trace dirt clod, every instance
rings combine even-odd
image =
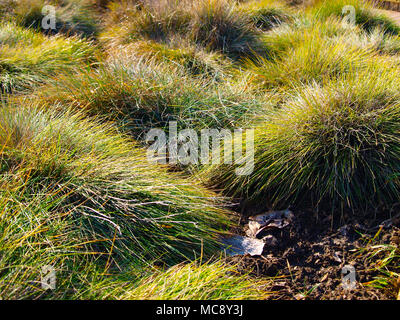
[[[230,257],[229,259],[239,263],[239,271],[250,272],[257,277],[271,277],[275,279],[268,290],[273,292],[269,299],[295,299],[299,300],[310,299],[392,299],[387,293],[368,285],[379,274],[365,257],[360,250],[371,245],[371,241],[380,229],[377,221],[368,217],[347,219],[346,223],[332,221],[332,216],[318,217],[309,212],[296,212],[289,223],[283,228],[269,228],[263,238],[266,244],[262,255],[256,256],[249,255]],[[384,233],[380,233],[380,237],[375,242],[400,245],[400,230],[393,222]],[[355,288],[350,290],[342,285],[342,268],[349,265],[354,266],[356,274]],[[252,234],[256,234],[253,229]]]

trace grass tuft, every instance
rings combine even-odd
[[[371,1],[355,0],[317,0],[310,10],[314,14],[317,19],[325,19],[331,16],[343,17],[350,12],[343,12],[344,8],[349,6],[354,8],[355,16],[355,23],[368,32],[372,31],[378,27],[388,34],[400,35],[400,27],[394,20],[382,13],[380,13],[375,9],[374,9]]]
[[[191,23],[191,36],[196,43],[199,43],[210,49],[225,53],[232,57],[251,56],[256,52],[260,51],[260,44],[257,32],[252,27],[247,16],[238,12],[235,7],[225,0],[202,0],[197,7],[193,10],[194,14]]]
[[[117,134],[112,127],[82,118],[79,114],[43,110],[33,102],[25,101],[23,106],[15,102],[2,103],[0,123],[0,180],[1,190],[0,197],[1,229],[0,256],[1,282],[1,294],[6,299],[10,293],[14,298],[39,297],[44,293],[38,281],[41,265],[53,265],[58,271],[58,290],[54,293],[55,297],[69,297],[73,295],[68,288],[82,288],[85,275],[90,279],[101,274],[116,275],[138,269],[149,268],[155,263],[168,266],[204,255],[209,257],[219,250],[219,236],[226,233],[234,216],[222,207],[222,200],[192,181],[147,162],[145,152],[134,145],[127,138]]]
[[[110,5],[111,15],[107,23],[108,29],[100,36],[105,41],[112,44],[124,44],[134,42],[142,37],[160,42],[166,42],[169,38],[179,35],[186,38],[196,44],[201,45],[210,50],[225,54],[234,59],[244,56],[250,56],[260,51],[259,32],[247,15],[237,9],[236,4],[226,0],[202,0],[198,2],[188,0],[182,1],[165,0],[144,5],[140,4],[122,4],[114,3]],[[114,27],[117,20],[122,26]],[[123,7],[128,11],[125,15]]]
[[[0,88],[2,92],[10,92],[14,90],[22,90],[31,89],[36,86],[47,81],[49,77],[64,73],[71,73],[78,67],[84,67],[93,63],[97,60],[97,50],[92,43],[75,37],[65,38],[61,36],[57,36],[49,37],[31,30],[24,29],[11,23],[2,23],[0,26]]]
[[[86,37],[95,37],[99,31],[98,16],[91,0],[64,0],[60,1],[56,0],[21,0],[17,1],[9,1],[10,3],[2,10],[0,9],[0,15],[5,19],[15,22],[21,26],[28,28],[32,28],[47,34],[51,34],[62,33],[70,35],[78,35]],[[50,11],[43,10],[46,6],[53,6],[55,10],[55,29],[44,29],[41,22],[46,18]]]
[[[258,0],[254,1],[245,2],[239,6],[239,10],[243,12],[243,14],[249,17],[257,28],[263,31],[267,31],[271,29],[284,23],[288,23],[293,22],[294,16],[290,9],[283,4],[274,0]]]
[[[235,300],[264,299],[268,297],[268,293],[265,288],[269,281],[262,280],[253,280],[245,276],[238,274],[236,265],[230,265],[221,261],[208,264],[201,264],[194,262],[184,265],[177,265],[163,272],[157,272],[152,276],[142,279],[134,290],[129,290],[123,298],[125,299],[166,300]]]
[[[220,188],[228,194],[257,202],[262,201],[274,207],[286,206],[291,204],[298,207],[319,206],[331,211],[349,209],[364,212],[379,207],[389,208],[395,203],[399,189],[398,173],[400,169],[398,161],[400,147],[399,124],[400,109],[397,72],[391,69],[382,71],[369,70],[354,77],[347,77],[327,83],[323,87],[316,85],[299,89],[298,94],[288,101],[264,125],[256,129],[255,140],[254,171],[248,176],[241,177],[235,175],[235,166],[212,166],[204,171],[211,184]]]
[[[262,107],[262,102],[254,96],[241,91],[241,89],[223,85],[214,87],[214,81],[202,78],[194,79],[178,66],[160,64],[156,62],[144,62],[131,57],[129,51],[110,59],[109,63],[94,70],[89,70],[78,75],[59,77],[55,81],[52,86],[42,89],[41,94],[49,103],[60,102],[67,105],[72,103],[78,108],[83,109],[92,115],[102,115],[121,124],[137,138],[142,138],[144,133],[152,128],[167,127],[169,121],[177,121],[179,128],[191,128],[199,130],[206,128],[231,128],[242,123],[249,123]]]
[[[326,37],[324,29],[320,29],[318,23],[315,27],[307,29],[307,33],[299,30],[294,33],[282,33],[279,31],[269,36],[265,41],[271,40],[270,45],[270,58],[259,58],[258,61],[249,60],[247,64],[248,68],[254,76],[254,81],[260,83],[267,88],[279,88],[285,90],[303,85],[307,85],[316,82],[321,83],[365,68],[372,64],[377,60],[374,48],[363,47],[357,46],[350,42],[344,41],[349,37],[346,35],[339,35],[330,37]],[[329,31],[334,33],[334,28]]]

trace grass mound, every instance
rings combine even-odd
[[[380,54],[397,55],[400,44],[399,35],[394,35],[386,34],[381,28],[377,27],[370,32],[366,32],[361,28],[342,21],[334,16],[332,16],[322,21],[304,17],[295,19],[292,23],[279,26],[263,34],[262,39],[263,45],[267,52],[266,56],[268,60],[281,59],[297,48],[305,44],[323,41],[326,43],[334,43],[338,44],[342,43],[344,47],[375,51]]]
[[[233,58],[251,55],[260,49],[259,33],[248,16],[237,10],[235,3],[225,0],[180,1],[164,0],[154,3],[138,4],[114,3],[110,4],[111,13],[107,23],[108,28],[101,37],[104,41],[116,44],[126,44],[143,38],[164,42],[177,35],[184,37],[196,44],[201,45],[210,50],[226,54]],[[117,20],[122,26],[114,27]],[[124,11],[129,12],[124,15]]]
[[[296,206],[319,205],[333,211],[337,208],[357,210],[371,210],[380,206],[388,208],[395,203],[400,188],[398,177],[399,169],[399,122],[400,110],[397,72],[389,69],[384,71],[369,70],[353,78],[349,77],[328,83],[323,88],[316,85],[300,90],[297,96],[290,100],[263,126],[256,129],[255,142],[254,171],[250,175],[242,177],[235,175],[234,166],[221,166],[208,168],[205,172],[212,184],[224,190],[229,194],[275,206],[286,206],[292,204]]]
[[[4,19],[11,20],[24,27],[29,28],[33,28],[47,34],[64,33],[70,35],[81,35],[87,37],[95,37],[99,30],[98,20],[92,0],[65,0],[61,1],[53,0],[48,1],[44,0],[25,0],[13,1],[11,0],[0,9],[0,15]],[[41,22],[46,19],[50,11],[46,10],[46,6],[53,6],[55,13],[55,29],[44,29]]]
[[[362,29],[356,26],[351,26],[350,24],[344,23],[336,17],[330,17],[323,21],[309,18],[306,15],[293,20],[293,22],[289,24],[283,24],[263,34],[262,39],[263,45],[268,53],[267,57],[272,58],[276,58],[301,45],[314,37],[318,39],[322,38],[326,40],[338,37],[342,37],[342,40],[349,36],[355,34],[357,35],[362,33]]]
[[[254,82],[260,82],[265,88],[281,88],[285,89],[303,85],[311,84],[315,81],[320,83],[364,68],[375,61],[374,50],[354,45],[350,42],[343,41],[348,38],[344,36],[327,37],[317,28],[310,28],[306,34],[299,30],[295,34],[287,33],[282,35],[278,33],[278,39],[274,38],[276,45],[273,50],[273,59],[259,58],[257,62],[249,61],[248,66],[249,70],[254,74]]]
[[[91,43],[74,37],[66,38],[59,36],[48,37],[32,30],[28,30],[11,23],[2,23],[0,26],[0,87],[2,92],[9,92],[15,90],[29,89],[41,83],[44,83],[49,77],[66,72],[70,73],[75,69],[93,63],[96,59],[96,49]]]
[[[219,249],[218,235],[225,232],[233,216],[221,207],[221,201],[212,193],[190,181],[147,162],[145,153],[106,125],[82,119],[79,115],[43,110],[33,102],[25,101],[24,107],[11,101],[1,107],[0,130],[1,151],[0,172],[0,202],[1,222],[0,261],[2,292],[4,299],[11,293],[14,297],[40,296],[43,292],[40,286],[40,268],[46,264],[55,266],[58,270],[60,290],[54,294],[67,297],[75,293],[64,288],[82,288],[88,280],[106,274],[113,275],[126,272],[133,268],[145,268],[153,263],[172,265],[181,261],[215,253]]]
[[[378,28],[373,31],[369,33],[362,32],[360,33],[352,33],[345,37],[341,39],[343,42],[348,44],[369,50],[373,50],[382,55],[397,56],[400,52],[400,35],[388,35]]]
[[[263,299],[267,297],[268,293],[264,288],[267,282],[259,280],[254,281],[245,276],[237,275],[236,266],[219,261],[211,264],[200,264],[196,262],[184,265],[177,265],[163,272],[158,272],[154,275],[140,281],[135,289],[129,291],[123,298],[125,299],[174,300],[234,300]]]
[[[45,98],[52,103],[57,101],[66,104],[72,103],[79,108],[83,108],[91,114],[103,115],[111,119],[116,119],[136,136],[140,136],[152,128],[167,126],[169,121],[177,121],[179,128],[192,128],[196,129],[211,128],[230,128],[239,123],[247,122],[254,117],[261,108],[261,103],[253,96],[240,92],[240,88],[234,88],[227,86],[213,87],[214,82],[206,79],[195,79],[189,76],[179,67],[148,62],[138,61],[127,55],[123,54],[110,60],[107,64],[96,69],[78,75],[59,77],[51,87],[43,88],[42,93]]]
[[[232,67],[232,63],[222,55],[217,53],[208,52],[200,47],[190,44],[184,38],[173,39],[167,44],[160,43],[151,40],[145,41],[138,41],[126,46],[118,46],[109,50],[110,56],[120,56],[121,52],[125,52],[131,59],[134,57],[146,61],[152,61],[158,64],[164,64],[172,65],[172,68],[181,67],[191,75],[197,77],[204,77],[221,81],[225,80],[228,77]]]
[[[263,31],[271,30],[273,28],[283,23],[292,22],[294,18],[294,16],[290,9],[281,3],[274,0],[258,0],[254,1],[245,2],[239,6],[239,10],[243,12],[243,14],[249,17],[257,28]]]
[[[196,43],[199,43],[208,48],[225,53],[233,57],[253,55],[255,51],[260,51],[260,45],[257,32],[252,28],[247,16],[238,12],[232,4],[227,1],[221,0],[213,0],[211,1],[200,1],[198,7],[194,8],[194,15],[191,22],[191,36]]]
[[[373,31],[374,29],[378,27],[388,34],[400,34],[400,27],[393,20],[382,13],[377,12],[373,7],[370,1],[354,0],[317,0],[316,2],[310,11],[319,19],[325,19],[331,16],[345,17],[350,13],[347,11],[342,11],[346,8],[354,8],[355,23],[360,26],[365,30],[369,32]]]

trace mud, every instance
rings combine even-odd
[[[351,218],[343,217],[337,221],[333,221],[330,215],[315,215],[311,212],[294,212],[295,216],[291,224],[282,229],[271,230],[267,239],[273,239],[273,241],[268,241],[261,256],[252,256],[248,255],[230,257],[229,260],[239,263],[239,272],[249,273],[258,277],[272,277],[271,287],[265,289],[271,292],[270,299],[327,299],[331,300],[344,299],[369,299],[376,300],[393,299],[393,293],[372,287],[369,283],[382,274],[374,268],[373,259],[367,259],[366,251],[371,245],[395,243],[399,247],[400,229],[400,219],[387,217],[355,217]],[[342,268],[347,265],[354,266],[356,273],[356,284],[354,289],[345,289],[342,285]],[[247,217],[242,222],[242,233],[246,232]]]

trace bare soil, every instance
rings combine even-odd
[[[374,288],[368,284],[377,276],[382,275],[374,266],[373,260],[367,260],[367,255],[362,250],[372,245],[393,243],[399,247],[400,229],[400,218],[380,217],[343,217],[334,222],[331,215],[316,215],[311,212],[299,212],[293,211],[295,216],[291,224],[283,229],[270,230],[270,234],[276,239],[270,246],[266,245],[261,256],[252,256],[248,255],[230,257],[229,260],[239,263],[239,271],[248,272],[258,277],[273,277],[274,280],[270,288],[265,289],[272,292],[270,299],[327,299],[332,300],[355,299],[382,300],[395,298],[391,292]],[[353,265],[356,271],[356,288],[351,290],[344,289],[342,285],[342,268],[346,265]],[[242,222],[242,230],[243,234],[248,220],[244,218]],[[379,231],[379,235],[372,243],[371,240]]]

